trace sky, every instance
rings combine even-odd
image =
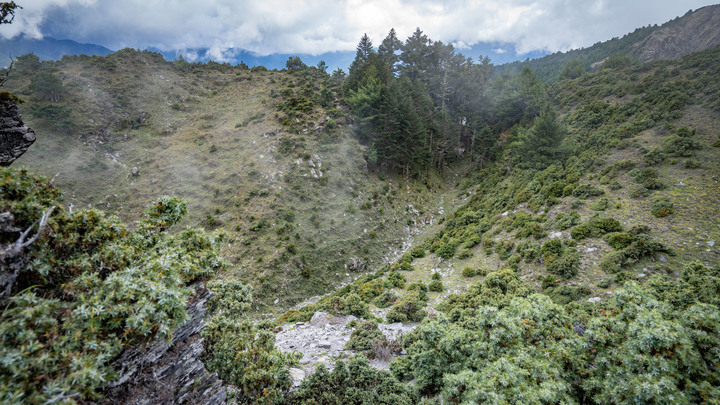
[[[597,42],[619,37],[641,26],[659,24],[711,3],[707,1],[685,0],[497,0],[346,0],[340,1],[318,0],[164,0],[15,0],[23,9],[18,11],[13,24],[0,26],[0,37],[11,38],[21,34],[35,38],[46,36],[102,45],[113,50],[124,48],[174,50],[205,48],[214,60],[223,61],[231,58],[231,49],[244,49],[262,55],[279,53],[320,55],[325,53],[354,50],[362,34],[366,32],[377,46],[393,26],[403,41],[419,26],[431,39],[451,43],[461,50],[488,41],[514,44],[515,51],[520,55],[536,51],[553,52],[588,47]]]

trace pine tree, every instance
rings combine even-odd
[[[345,84],[346,91],[357,90],[361,83],[362,82],[367,79],[365,72],[377,56],[376,52],[374,51],[372,42],[367,34],[364,34],[361,39],[356,49],[357,49],[356,56],[349,69],[348,79]]]
[[[421,30],[417,28],[413,35],[408,38],[403,46],[403,51],[400,57],[403,63],[400,69],[402,74],[413,80],[419,79],[424,72],[427,72],[430,66],[430,61],[432,53],[431,42],[426,35],[423,34]]]
[[[401,41],[397,37],[396,31],[392,27],[386,38],[382,42],[378,49],[379,58],[381,62],[389,66],[393,73],[397,71],[397,67],[395,66],[399,61],[399,55],[396,53],[401,50],[403,45]]]

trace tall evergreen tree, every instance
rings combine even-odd
[[[366,69],[371,65],[372,59],[377,55],[373,47],[372,42],[367,34],[364,34],[361,39],[356,49],[356,56],[349,69],[348,79],[345,84],[346,91],[357,90],[361,82],[366,79],[365,74]]]
[[[413,80],[419,79],[423,73],[428,71],[430,66],[432,51],[431,42],[425,34],[418,28],[415,32],[408,38],[403,46],[403,51],[400,57],[403,63],[400,69],[402,74]]]
[[[387,36],[378,48],[378,54],[381,62],[389,66],[392,73],[396,73],[397,69],[396,65],[399,61],[399,55],[396,53],[402,49],[403,43],[398,38],[395,30],[392,27]]]

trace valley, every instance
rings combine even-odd
[[[0,328],[6,365],[1,365],[0,397],[11,403],[96,399],[112,403],[141,385],[149,393],[155,389],[128,356],[149,364],[178,350],[191,350],[193,374],[209,378],[208,388],[181,379],[152,394],[153,400],[275,404],[366,403],[404,404],[425,403],[712,403],[720,400],[720,47],[704,21],[716,17],[718,5],[581,50],[501,66],[465,58],[451,45],[429,39],[419,28],[403,42],[392,29],[377,47],[364,34],[348,73],[310,66],[291,56],[283,70],[208,62],[166,61],[159,53],[126,49],[104,56],[65,56],[59,61],[41,61],[34,55],[19,56],[3,88],[20,98],[19,111],[38,136],[36,143],[1,176],[3,253],[37,228],[38,242],[2,263],[17,268]],[[659,58],[646,58],[664,37],[690,35],[693,27],[703,33],[703,43]]]

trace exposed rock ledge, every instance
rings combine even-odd
[[[0,100],[0,166],[8,166],[25,152],[34,142],[36,138],[33,130],[23,123],[16,104],[10,101]]]
[[[205,304],[212,295],[201,283],[195,285],[196,294],[189,303],[187,309],[190,318],[187,323],[175,330],[172,340],[168,345],[164,339],[159,339],[150,344],[143,350],[134,347],[126,349],[115,362],[115,369],[119,371],[119,376],[106,390],[102,404],[224,404],[226,397],[226,390],[218,376],[208,371],[200,360],[203,349],[203,340],[199,333],[204,325]]]
[[[350,321],[359,319],[354,316],[341,316],[333,315],[323,312],[316,312],[309,323],[300,322],[293,324],[285,324],[276,335],[275,347],[282,351],[289,352],[297,351],[304,356],[300,361],[300,367],[290,369],[294,387],[299,386],[303,379],[314,371],[317,364],[324,364],[329,371],[333,369],[335,360],[347,358],[358,352],[344,349],[354,329],[346,327]],[[379,328],[386,338],[391,341],[396,340],[402,335],[411,331],[416,327],[417,323],[402,324],[398,322],[390,324],[380,324]],[[383,369],[387,368],[391,359],[382,360],[371,360],[370,365],[376,368]]]

